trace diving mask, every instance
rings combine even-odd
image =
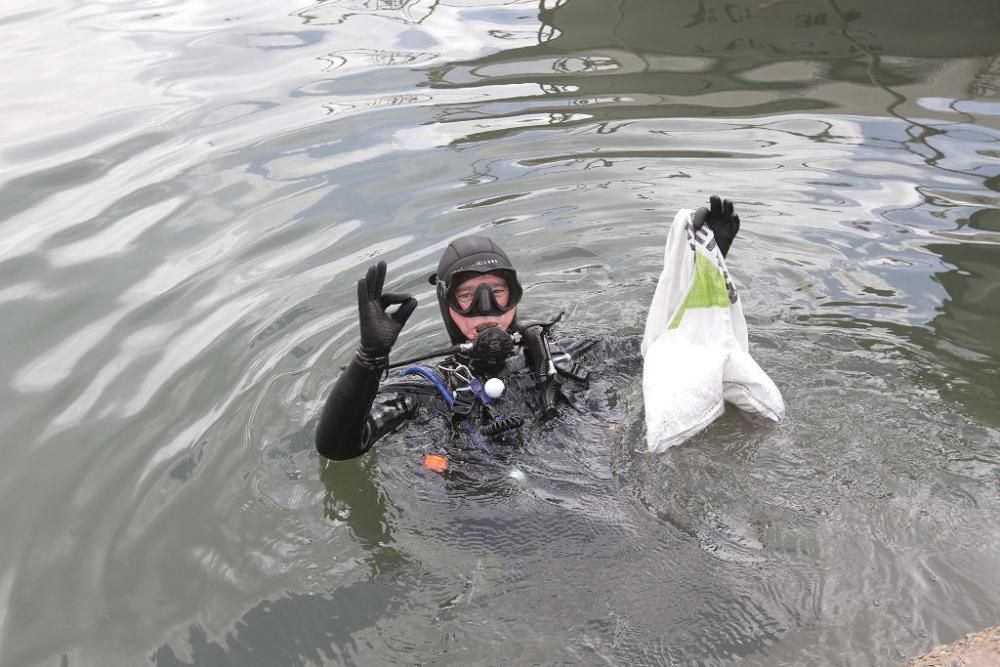
[[[488,316],[499,317],[516,307],[521,295],[519,290],[513,290],[508,287],[510,281],[504,280],[505,284],[497,284],[481,283],[472,291],[463,288],[458,284],[447,290],[445,295],[449,308],[461,315],[467,317]],[[506,305],[501,305],[502,301],[506,301]]]

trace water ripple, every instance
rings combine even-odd
[[[906,31],[879,9],[779,3],[525,2],[323,0],[290,8],[167,0],[77,1],[65,7],[5,3],[0,19],[9,39],[0,66],[9,103],[0,138],[0,300],[5,307],[0,418],[6,437],[0,497],[12,510],[0,522],[0,663],[304,664],[328,661],[391,664],[457,656],[461,662],[883,664],[992,622],[1000,590],[974,573],[995,571],[1000,439],[996,288],[1000,277],[996,8],[908,4]],[[636,378],[614,377],[623,398],[611,425],[582,414],[573,446],[532,447],[496,464],[469,462],[466,477],[444,478],[421,468],[422,430],[395,434],[361,460],[332,465],[318,461],[311,444],[316,412],[357,342],[354,282],[375,258],[388,260],[391,286],[421,300],[396,350],[409,355],[445,343],[427,274],[451,238],[487,232],[511,252],[526,283],[525,314],[571,313],[564,334],[639,333],[658,272],[665,226],[679,206],[699,206],[715,191],[735,199],[744,223],[730,266],[741,287],[755,354],[786,393],[790,417],[772,428],[727,415],[690,444],[655,457],[635,452],[643,438]]]

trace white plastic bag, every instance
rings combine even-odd
[[[677,214],[670,229],[664,252],[664,266],[648,313],[643,341],[643,392],[649,451],[658,452],[683,442],[705,428],[724,411],[725,400],[747,411],[778,422],[784,415],[784,403],[778,388],[749,354],[748,334],[741,304],[721,253],[707,224],[696,232],[692,228],[692,209],[682,209]]]

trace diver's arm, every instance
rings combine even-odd
[[[378,390],[380,377],[387,366],[389,352],[403,326],[417,305],[417,301],[408,294],[383,293],[386,265],[383,260],[368,269],[366,276],[358,281],[357,290],[361,345],[354,358],[338,379],[325,404],[316,433],[316,447],[318,452],[328,458],[340,460],[356,457],[369,449],[377,437],[372,428],[366,428],[371,422],[369,415]],[[399,307],[392,313],[387,313],[386,309],[395,304]]]
[[[324,457],[335,460],[344,460],[356,457],[368,451],[376,439],[369,425],[369,415],[379,387],[379,378],[384,366],[376,359],[370,358],[359,350],[338,379],[325,403],[316,432],[316,449]]]

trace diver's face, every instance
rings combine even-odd
[[[491,274],[481,274],[469,278],[458,284],[455,290],[455,299],[462,308],[467,308],[471,305],[479,285],[486,284],[492,290],[494,299],[501,308],[506,307],[509,301],[510,295],[507,281],[500,276]],[[498,326],[505,330],[512,324],[515,316],[516,307],[499,316],[463,316],[449,306],[449,315],[468,341],[475,340],[480,329],[489,326]]]

